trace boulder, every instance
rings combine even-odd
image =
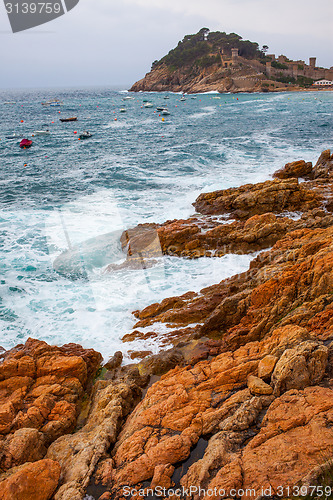
[[[301,342],[299,346],[286,350],[276,364],[272,377],[272,382],[275,393],[280,394],[291,389],[302,389],[308,386],[318,384],[322,379],[325,373],[328,356],[328,348],[320,343],[311,341]]]
[[[60,465],[56,461],[44,459],[33,463],[28,463],[19,468],[2,481],[0,476],[0,498],[7,500],[50,500],[57,487],[60,476]]]
[[[295,162],[288,163],[281,169],[275,172],[273,175],[274,178],[284,179],[293,178],[297,178],[301,177],[303,178],[311,176],[312,170],[312,162],[305,162],[304,160],[294,161]]]

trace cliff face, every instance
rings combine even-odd
[[[250,61],[239,58],[239,62],[242,66],[233,69],[229,68],[223,68],[219,65],[213,65],[207,68],[193,72],[190,67],[185,67],[175,70],[170,69],[166,64],[162,64],[148,72],[144,78],[135,83],[130,90],[135,92],[144,91],[154,91],[161,92],[165,91],[195,93],[214,91],[221,92],[246,92],[267,91],[265,90],[275,91],[299,89],[299,86],[286,86],[285,84],[267,79],[263,72],[264,68],[257,65],[255,60],[251,65]]]

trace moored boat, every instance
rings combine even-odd
[[[151,108],[153,107],[153,103],[152,103],[148,101],[144,103],[144,107],[147,108]]]
[[[63,122],[72,122],[77,121],[77,117],[70,117],[68,118],[60,118],[60,121]]]
[[[10,136],[6,136],[6,139],[16,139],[21,138],[24,136],[21,134],[14,133]]]
[[[49,135],[50,133],[50,131],[48,130],[37,130],[33,132],[32,136],[41,135],[39,136],[45,135]]]
[[[31,140],[24,138],[26,139],[22,139],[22,141],[20,143],[20,148],[25,149],[29,148],[31,147],[33,142]]]
[[[79,137],[80,141],[81,140],[87,139],[92,137],[92,134],[90,132],[86,131],[84,131]]]
[[[170,113],[168,109],[166,108],[164,108],[161,113],[163,115],[170,115]]]

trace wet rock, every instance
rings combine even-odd
[[[298,183],[297,179],[277,179],[257,184],[250,184],[235,188],[201,194],[194,204],[196,210],[203,214],[225,214],[229,213],[234,217],[238,219],[245,219],[260,214],[271,212],[280,213],[284,211],[295,211],[299,210],[306,211],[318,207],[322,204],[322,199],[319,195],[308,189],[303,185]]]
[[[123,355],[121,351],[117,351],[108,361],[104,366],[106,369],[111,370],[112,370],[119,367],[121,364],[123,359]]]
[[[157,355],[150,356],[139,363],[139,370],[141,374],[146,375],[161,375],[172,369],[178,365],[182,365],[184,358],[182,353],[179,349],[172,348],[172,349],[162,352]]]
[[[313,169],[313,177],[314,179],[321,178],[328,178],[333,172],[333,155],[331,155],[331,151],[329,149],[322,152],[316,164]]]
[[[305,162],[304,160],[294,161],[295,162],[288,163],[281,169],[275,172],[273,175],[274,178],[284,179],[293,178],[297,178],[302,177],[302,178],[310,176],[312,172],[312,162]]]
[[[26,464],[11,473],[9,477],[2,479],[0,476],[0,498],[8,500],[49,500],[52,496],[57,487],[60,475],[60,467],[58,463],[54,461],[45,459],[32,463]]]

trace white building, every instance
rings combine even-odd
[[[333,81],[328,80],[324,79],[322,80],[320,80],[313,83],[313,85],[320,86],[333,86]]]

